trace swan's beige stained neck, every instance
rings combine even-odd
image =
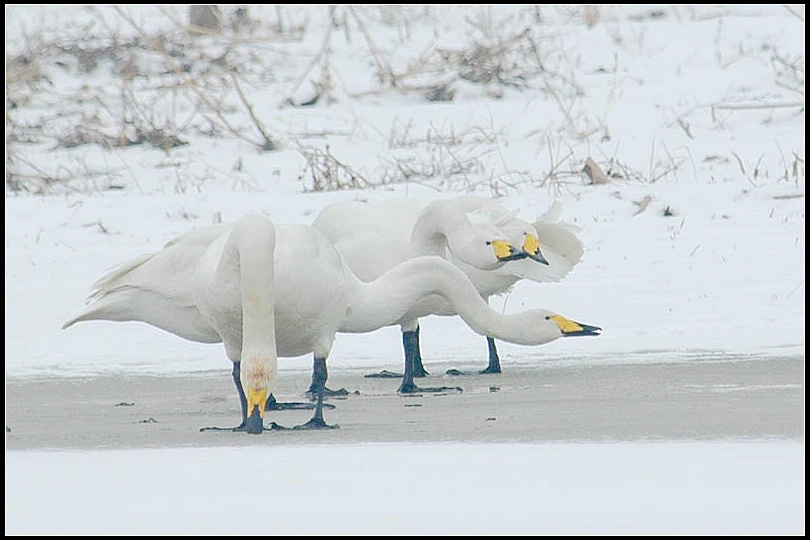
[[[241,378],[248,400],[248,415],[254,406],[258,407],[261,415],[263,415],[265,403],[275,384],[278,369],[276,352],[274,275],[275,229],[269,221],[262,218],[255,220],[247,220],[247,227],[241,227],[241,220],[231,233],[226,249],[233,249],[236,253],[240,279],[242,312],[242,325]]]

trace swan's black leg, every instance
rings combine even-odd
[[[295,410],[316,409],[316,404],[309,402],[285,402],[287,403],[278,402],[275,397],[271,393],[265,410]],[[317,398],[317,384],[316,380],[317,360],[313,364],[312,382],[309,388],[304,395],[314,402]],[[331,390],[325,387],[324,392],[324,396],[348,396],[348,391],[343,388],[337,390]],[[322,405],[327,408],[334,409],[334,405],[328,404]]]
[[[232,377],[237,390],[241,408],[242,416],[242,423],[237,428],[237,429],[245,426],[247,418],[247,402],[246,395],[242,386],[240,374],[241,372],[241,364],[238,362],[233,362]]]
[[[420,328],[418,325],[415,331],[414,330],[415,337],[414,354],[413,359],[414,365],[414,369],[413,376],[419,378],[429,375],[423,366],[419,342]]]
[[[410,352],[412,356],[414,364],[412,377],[420,378],[429,375],[423,366],[419,344],[419,337],[420,329],[418,325],[416,330],[403,332],[403,344],[407,341],[415,343],[414,350]],[[380,373],[364,375],[367,378],[401,378],[405,375],[383,369]],[[409,359],[409,352],[406,345],[405,357],[407,365]]]
[[[495,342],[492,337],[487,337],[488,349],[489,353],[488,362],[488,367],[480,372],[482,374],[497,374],[501,373],[501,369],[500,362]]]
[[[451,375],[457,375],[492,374],[497,374],[501,373],[501,369],[500,362],[495,342],[493,338],[487,337],[489,355],[488,366],[484,370],[476,372],[465,372],[455,369],[447,370],[446,374]]]
[[[339,426],[326,424],[323,418],[323,405],[324,391],[328,375],[326,363],[326,359],[316,357],[314,363],[313,378],[313,382],[316,386],[316,402],[315,411],[312,418],[306,423],[302,425],[293,427],[293,429],[327,429],[338,428]],[[277,428],[274,423],[273,428]]]
[[[312,378],[310,388],[304,393],[308,398],[313,401],[317,400],[318,384],[318,361],[317,357],[314,361]],[[323,391],[323,396],[334,397],[339,397],[348,396],[349,392],[344,388],[333,390],[329,389],[324,386]],[[325,363],[323,369],[326,370]]]
[[[199,429],[202,431],[246,431],[250,433],[261,433],[262,429],[262,418],[256,409],[249,419],[247,415],[247,399],[241,383],[240,372],[240,362],[233,362],[232,377],[239,397],[242,414],[242,422],[239,426],[232,428],[208,427]]]
[[[415,363],[414,359],[418,353],[418,331],[412,332],[403,332],[403,343],[405,355],[405,371],[401,385],[398,392],[402,394],[427,393],[438,393],[450,391],[461,393],[462,389],[458,387],[446,387],[424,388],[419,387],[413,382]]]

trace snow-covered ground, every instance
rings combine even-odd
[[[803,356],[805,347],[804,6],[339,6],[330,21],[326,6],[249,6],[256,28],[197,38],[196,48],[127,47],[140,35],[185,35],[168,15],[184,20],[186,8],[138,6],[17,6],[6,6],[6,377],[68,377],[106,373],[180,373],[229,369],[221,345],[195,345],[142,324],[87,323],[62,331],[62,323],[79,311],[93,281],[111,267],[194,228],[260,211],[279,223],[310,223],[328,202],[350,199],[381,201],[397,195],[430,199],[472,192],[495,197],[530,221],[558,201],[562,219],[579,227],[586,255],[563,282],[551,284],[520,283],[491,306],[506,313],[539,306],[605,329],[599,338],[561,340],[536,349],[500,343],[503,365],[545,362],[569,363],[688,362],[697,358]],[[6,533],[239,533],[256,519],[261,532],[448,532],[804,534],[803,441],[707,444],[529,446],[405,445],[286,449],[269,459],[246,447],[234,463],[232,451],[40,452],[6,454]],[[338,336],[329,368],[397,368],[401,352],[397,327],[369,334]],[[432,317],[421,322],[424,360],[484,362],[484,344],[456,318]],[[391,474],[402,455],[420,455],[421,475]],[[568,472],[521,483],[521,470],[553,471],[552,462]],[[115,145],[109,141],[135,140],[149,127],[162,143]],[[608,176],[596,185],[582,172],[588,157]],[[308,359],[281,359],[281,370],[310,370]],[[167,486],[198,485],[189,499]],[[280,148],[261,151],[263,132]],[[457,514],[441,512],[445,500],[455,500]],[[188,144],[167,149],[170,133]],[[463,468],[451,468],[461,454],[470,461]]]
[[[153,534],[182,535],[280,534],[385,535],[413,534],[516,535],[578,534],[791,535],[804,533],[803,446],[796,444],[755,442],[735,443],[679,443],[663,444],[564,444],[554,445],[388,444],[190,449],[171,449],[89,452],[13,452],[6,459],[6,534],[80,535]]]

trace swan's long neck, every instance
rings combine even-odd
[[[413,227],[409,249],[409,257],[428,256],[438,256],[447,259],[447,246],[458,236],[462,236],[465,232],[472,235],[472,228],[465,214],[458,209],[451,201],[440,200],[427,205],[419,215]]]
[[[246,216],[235,224],[225,249],[233,252],[237,259],[242,313],[241,381],[248,400],[248,414],[250,414],[251,398],[265,401],[274,388],[277,376],[277,363],[275,321],[274,278],[275,227],[269,220],[261,216]],[[264,406],[262,401],[260,413],[263,414]]]
[[[510,320],[511,316],[499,314],[489,307],[463,272],[450,263],[438,257],[417,257],[401,263],[373,282],[354,281],[350,312],[342,324],[340,332],[369,332],[385,326],[397,324],[408,318],[427,315],[427,313],[412,313],[413,308],[430,295],[440,295],[462,319],[477,333],[516,343],[524,343],[526,330]]]

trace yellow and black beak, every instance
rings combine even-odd
[[[507,240],[495,240],[490,243],[498,260],[502,262],[517,260],[527,257],[524,253],[515,249]]]
[[[523,246],[523,251],[526,255],[525,256],[545,265],[550,265],[547,260],[542,254],[540,250],[540,243],[538,238],[531,234],[526,234]]]
[[[573,336],[599,336],[603,330],[599,327],[587,325],[575,322],[560,315],[552,315],[554,316],[547,317],[556,324],[562,333],[564,337]]]
[[[253,434],[258,434],[262,433],[263,427],[263,416],[269,396],[267,388],[259,389],[249,388],[246,396],[247,404],[247,413],[245,427],[247,432]]]

